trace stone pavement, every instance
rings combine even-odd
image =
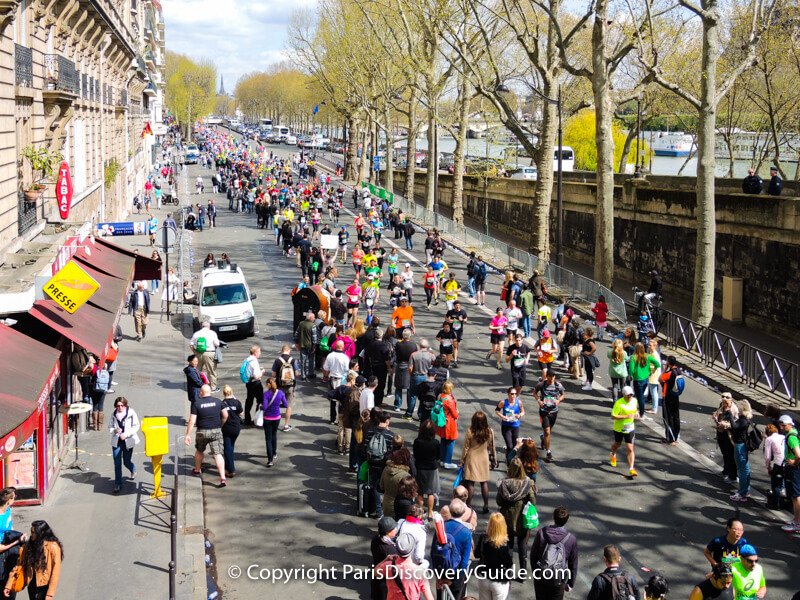
[[[161,312],[161,290],[151,297],[152,306],[146,338],[136,343],[133,318],[125,313],[120,317],[124,338],[121,343],[113,393],[108,394],[105,401],[106,427],[100,432],[87,432],[82,425],[79,440],[79,459],[86,467],[85,471],[62,469],[46,504],[38,507],[19,507],[14,509],[16,527],[24,531],[34,519],[47,520],[64,545],[65,557],[57,597],[116,600],[168,598],[168,568],[170,560],[170,495],[158,500],[148,499],[153,488],[152,463],[144,454],[144,436],[140,433],[141,443],[136,446],[133,459],[139,472],[136,481],[125,479],[121,494],[114,495],[113,464],[108,426],[116,396],[126,397],[141,419],[147,416],[167,416],[169,424],[170,451],[174,453],[176,436],[183,435],[188,409],[182,371],[188,350],[184,314],[178,314],[169,319]],[[179,481],[179,530],[177,556],[177,598],[193,600],[205,597],[202,497],[199,483],[195,478],[180,476]],[[146,236],[112,238],[113,242],[147,256],[151,253]],[[171,493],[174,481],[173,455],[164,457],[162,488]],[[181,472],[189,472],[190,453],[181,439],[178,445],[179,459],[185,463]],[[161,222],[170,209],[155,210]],[[75,452],[71,450],[63,464],[72,463]]]

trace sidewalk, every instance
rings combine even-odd
[[[148,416],[166,416],[169,422],[170,452],[175,452],[175,438],[184,433],[188,408],[181,370],[188,351],[185,324],[192,325],[180,313],[169,319],[161,313],[161,289],[151,297],[151,311],[146,339],[136,343],[132,317],[124,311],[120,319],[124,338],[121,343],[113,393],[107,395],[105,401],[106,420],[102,432],[85,431],[83,418],[79,438],[79,461],[85,464],[85,472],[62,468],[46,505],[14,508],[15,528],[26,532],[32,520],[46,519],[63,544],[65,557],[56,597],[97,599],[168,598],[168,573],[170,558],[170,507],[174,473],[173,454],[163,458],[162,488],[169,495],[157,500],[148,499],[153,487],[152,463],[144,454],[144,436],[140,432],[141,443],[135,447],[133,459],[138,471],[135,482],[125,477],[121,493],[114,495],[113,463],[108,429],[115,397],[124,396],[141,419]],[[206,598],[202,498],[199,481],[184,475],[179,478],[179,498],[177,562],[177,598],[188,599]],[[113,242],[147,256],[151,253],[147,236],[113,237]],[[188,472],[192,452],[181,441],[177,448],[182,473]],[[70,450],[63,463],[70,464],[75,456],[74,443],[70,440]],[[160,222],[175,206],[154,211]],[[143,218],[133,214],[134,221]]]

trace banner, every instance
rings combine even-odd
[[[147,229],[147,221],[140,221],[136,222],[116,222],[98,223],[97,228],[100,235],[105,236],[142,235],[146,233]]]
[[[73,185],[71,179],[71,175],[68,163],[64,160],[59,167],[57,182],[55,190],[60,217],[62,220],[66,220],[69,215],[73,193]]]

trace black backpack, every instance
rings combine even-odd
[[[763,440],[763,434],[757,426],[751,423],[748,429],[745,440],[745,446],[748,452],[754,452],[760,448]]]
[[[621,571],[617,573],[603,573],[600,576],[607,581],[611,593],[610,596],[611,600],[638,600],[631,582],[628,576],[625,572]]]

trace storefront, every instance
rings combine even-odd
[[[58,398],[60,393],[60,351],[37,341],[4,325],[0,325],[0,346],[13,352],[13,360],[0,361],[0,379],[3,383],[3,390],[0,394],[0,481],[3,485],[17,487],[17,504],[37,504],[44,501],[56,474],[58,463],[58,449],[63,443],[63,434],[59,434]]]

